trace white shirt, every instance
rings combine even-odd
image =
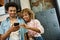
[[[27,25],[33,28],[38,28],[39,29],[41,33],[38,33],[34,31],[30,30],[28,30],[28,34],[32,36],[37,37],[42,36],[40,35],[44,33],[44,28],[43,27],[37,19],[33,19],[28,23],[27,24]]]
[[[10,40],[21,40],[21,37],[19,33],[19,29],[18,31],[12,32],[10,35]],[[9,25],[12,26],[12,25],[13,24]]]

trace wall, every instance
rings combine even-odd
[[[27,8],[32,9],[30,8],[30,4],[29,0],[20,0],[21,4],[21,7],[22,9]]]

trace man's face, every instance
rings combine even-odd
[[[16,15],[16,10],[17,12],[16,7],[9,7],[7,13],[8,13],[10,17],[15,17]]]

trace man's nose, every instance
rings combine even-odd
[[[14,13],[14,11],[10,12],[13,13]]]

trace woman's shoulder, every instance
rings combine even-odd
[[[32,19],[32,21],[35,21],[39,22],[39,20],[37,19]]]

